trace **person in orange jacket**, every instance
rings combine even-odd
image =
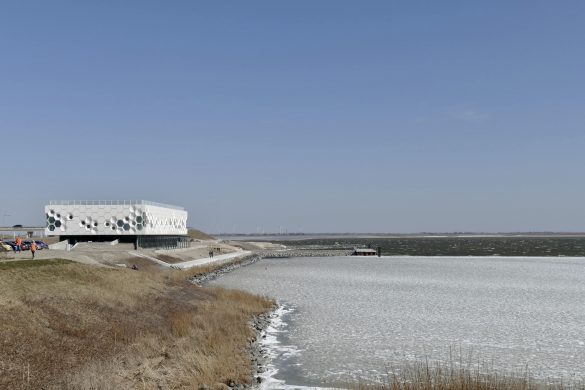
[[[15,253],[16,252],[21,252],[22,240],[20,237],[17,237],[15,241],[16,247]]]
[[[35,242],[33,240],[30,246],[30,248],[32,255],[32,259],[34,259],[35,253],[37,249],[37,246]]]

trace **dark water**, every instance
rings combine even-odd
[[[273,241],[290,247],[320,245],[344,248],[362,247],[370,245],[372,248],[381,247],[383,255],[392,256],[396,255],[409,256],[515,256],[585,256],[585,237],[427,237],[397,238],[364,238],[344,237],[342,238],[321,238],[301,240]]]

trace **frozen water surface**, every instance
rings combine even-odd
[[[282,317],[286,323],[274,334],[283,353],[274,353],[275,378],[292,385],[324,386],[353,378],[380,379],[388,367],[399,368],[407,362],[430,360],[449,361],[449,355],[459,356],[459,350],[473,354],[473,361],[483,360],[496,370],[524,372],[527,366],[534,377],[572,379],[585,377],[585,258],[425,257],[384,257],[380,258],[332,257],[319,258],[265,259],[250,266],[238,269],[216,280],[212,284],[245,290],[277,298],[289,311]]]

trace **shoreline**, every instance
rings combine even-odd
[[[348,250],[326,249],[292,249],[294,250],[261,251],[240,257],[228,262],[217,264],[217,268],[193,276],[189,278],[190,282],[197,285],[203,285],[225,274],[241,267],[247,266],[266,258],[282,258],[305,257],[325,257],[348,256]]]
[[[249,343],[247,350],[252,369],[250,385],[236,384],[228,387],[237,389],[260,388],[266,388],[266,383],[277,383],[284,384],[283,381],[274,379],[275,369],[271,364],[272,360],[269,347],[279,343],[274,335],[270,340],[270,345],[267,344],[267,333],[270,328],[275,330],[283,325],[278,323],[286,309],[277,302],[270,310],[255,316],[249,322],[251,329],[255,332],[255,336]],[[255,263],[263,259],[270,258],[315,257],[333,257],[347,254],[347,250],[314,249],[304,250],[291,250],[263,251],[235,259],[229,263],[218,264],[218,267],[210,271],[195,275],[188,279],[190,283],[200,286],[203,286],[229,272]]]
[[[512,371],[508,372],[497,371],[497,372],[489,370],[485,372],[478,372],[479,375],[485,375],[489,379],[492,375],[496,376],[501,375],[507,382],[508,388],[513,388],[516,384],[525,379],[531,384],[535,384],[540,388],[565,388],[561,385],[566,384],[563,379],[543,378],[530,377],[528,371],[524,373],[520,373]],[[460,260],[489,259],[498,260],[500,259],[504,261],[508,258],[512,260],[527,260],[562,261],[580,261],[585,260],[585,257],[579,256],[496,256],[387,256],[381,258],[390,259],[404,258],[407,259],[427,258],[448,259],[455,259],[460,258]],[[278,388],[299,388],[304,387],[286,383],[280,379],[274,379],[269,376],[264,376],[263,379],[269,383],[259,382],[262,388],[270,388],[271,383]],[[274,254],[256,254],[257,258],[253,261],[240,266],[245,266],[265,258],[281,258],[298,257],[291,254],[298,251],[283,251],[274,256]],[[300,257],[318,257],[322,256],[322,250],[306,250],[303,252],[310,252],[308,256],[297,256]],[[418,370],[421,366],[422,362],[406,362],[405,367]],[[214,279],[234,269],[239,268],[238,266],[215,275]],[[356,260],[363,260],[375,256],[357,256]],[[286,364],[280,364],[284,374],[287,373]],[[446,368],[438,363],[432,363],[437,365],[439,371]],[[582,380],[576,379],[576,384],[583,384]],[[254,372],[255,377],[263,372]],[[459,371],[464,367],[454,367]],[[266,357],[270,351],[267,351],[264,356]],[[429,368],[433,370],[434,366]],[[428,370],[427,366],[424,370]]]
[[[350,256],[346,250],[324,248],[303,248],[272,251],[260,251],[226,264],[218,265],[218,268],[206,273],[189,278],[190,282],[202,286],[236,269],[250,265],[264,259],[307,257],[350,257],[358,261],[378,259],[393,259],[406,258],[413,259],[432,258],[437,260],[459,258],[468,260],[491,259],[500,259],[504,260],[508,258],[519,260],[523,259],[546,260],[585,260],[584,256],[500,256],[496,255],[486,256],[417,256],[401,255],[369,256]],[[283,306],[277,303],[271,310],[258,316],[251,321],[251,326],[256,333],[256,339],[251,343],[249,352],[252,363],[252,388],[259,385],[264,385],[264,381],[285,385],[284,381],[275,379],[271,376],[264,375],[271,361],[269,347],[261,342],[266,335],[266,330],[271,327],[276,313]]]
[[[250,384],[235,381],[226,387],[234,389],[259,388],[267,388],[271,385],[281,385],[286,388],[287,384],[281,380],[272,378],[275,373],[270,365],[273,358],[271,354],[271,348],[274,344],[267,344],[270,328],[278,328],[274,325],[282,320],[282,314],[283,306],[277,302],[269,309],[248,319],[248,325],[255,335],[248,340],[246,354],[249,360],[251,369],[250,376]],[[304,257],[327,257],[346,256],[348,250],[332,249],[324,246],[320,248],[297,248],[274,250],[260,250],[228,262],[219,262],[215,264],[208,264],[212,269],[187,278],[190,283],[204,287],[210,282],[236,269],[253,264],[262,259]],[[437,260],[446,258],[478,259],[527,259],[558,261],[585,260],[583,256],[449,256],[411,256],[405,255],[393,256],[383,256],[379,259],[398,259],[437,258]],[[378,256],[348,256],[359,262],[365,260],[373,260]],[[9,260],[5,263],[13,263]],[[198,271],[195,267],[192,271]],[[296,388],[303,386],[292,386]]]

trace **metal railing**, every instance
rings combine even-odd
[[[97,206],[101,205],[106,206],[121,205],[125,206],[144,205],[148,205],[167,208],[178,210],[184,210],[184,207],[177,206],[161,203],[143,200],[51,200],[49,202],[49,206],[87,206]]]

